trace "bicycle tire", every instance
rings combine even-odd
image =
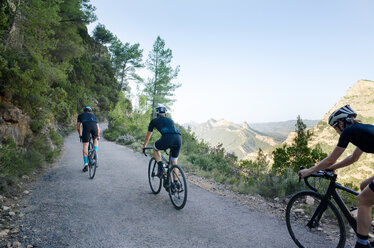
[[[302,191],[295,194],[290,200],[286,209],[286,221],[288,230],[291,237],[298,247],[312,248],[313,247],[334,247],[343,248],[346,240],[346,232],[344,223],[341,215],[335,205],[328,199],[327,207],[320,217],[318,221],[314,223],[312,228],[308,227],[307,225],[321,201],[323,197],[321,194],[313,191]]]
[[[93,147],[92,139],[91,141],[90,139],[89,148],[89,159],[88,163],[89,177],[91,179],[93,179],[96,173],[97,163],[97,155],[96,151]]]
[[[175,208],[179,210],[183,208],[184,208],[185,205],[187,201],[187,194],[188,192],[187,187],[187,183],[183,169],[180,166],[176,165],[172,165],[168,172],[170,180],[175,181],[174,178],[177,178],[177,181],[179,185],[179,188],[174,182],[170,183],[170,187],[168,191],[170,199]],[[178,172],[177,170],[179,170],[179,174]]]
[[[149,184],[153,194],[157,194],[160,192],[162,184],[162,179],[157,176],[158,170],[158,165],[155,159],[155,158],[152,157],[149,162],[148,171],[148,176]]]

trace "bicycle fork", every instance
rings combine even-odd
[[[326,210],[328,205],[328,201],[330,197],[331,196],[325,195],[321,201],[319,205],[315,211],[312,217],[308,223],[307,224],[307,225],[310,229],[318,227],[319,225],[320,220],[323,214]]]

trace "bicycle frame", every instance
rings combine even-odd
[[[321,177],[330,180],[330,182],[326,194],[324,194],[322,199],[311,219],[308,223],[307,226],[311,228],[319,221],[323,213],[327,208],[327,201],[332,197],[335,201],[338,206],[348,222],[355,232],[357,232],[357,222],[355,218],[351,215],[348,208],[336,190],[339,189],[351,194],[355,195],[359,195],[359,193],[353,190],[343,186],[336,182],[337,176],[335,173],[325,172],[319,172],[310,176],[313,177]],[[307,178],[304,178],[305,182],[308,187],[314,191],[318,193],[318,190],[309,184]]]

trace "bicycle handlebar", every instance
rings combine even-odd
[[[152,149],[154,148],[152,147],[147,147],[143,148],[143,153],[147,158],[147,153],[146,155],[145,150]]]
[[[143,149],[143,153],[146,157],[147,155],[147,153],[146,155],[145,150],[152,149],[154,148],[152,147],[146,147]],[[168,150],[163,150],[168,156],[170,154],[166,151]]]
[[[308,178],[311,177],[319,177],[330,180],[336,180],[337,174],[335,174],[334,170],[327,169],[323,171],[321,170],[316,173],[314,173],[304,178],[304,181],[307,186],[308,187],[314,191],[317,191],[317,189],[311,185],[310,184],[308,181]],[[300,170],[304,169],[305,168],[304,166],[300,166]],[[301,177],[299,174],[299,182],[301,181]]]

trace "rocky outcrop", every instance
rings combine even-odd
[[[32,136],[32,132],[30,128],[30,121],[31,121],[30,117],[26,115],[18,108],[12,105],[3,102],[0,106],[0,142],[5,138],[9,137],[13,139],[18,146],[22,146],[28,143]]]

